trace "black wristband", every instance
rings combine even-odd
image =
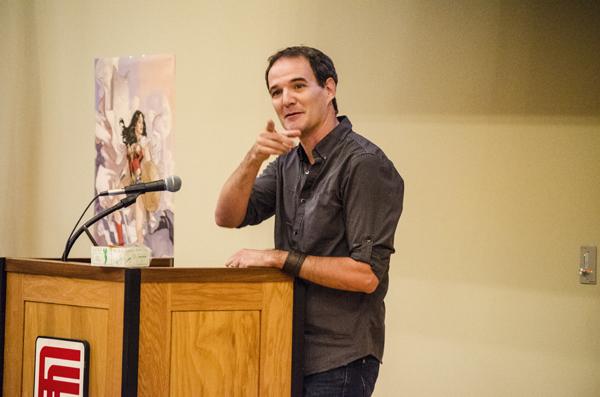
[[[295,277],[297,277],[299,274],[304,261],[306,259],[306,255],[295,251],[289,251],[288,255],[283,266],[282,270],[286,273]]]

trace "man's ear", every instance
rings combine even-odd
[[[329,77],[325,82],[325,83],[324,87],[327,92],[329,100],[331,101],[335,98],[337,85],[333,78]]]

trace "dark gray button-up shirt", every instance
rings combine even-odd
[[[340,117],[338,126],[317,144],[313,152],[314,164],[310,164],[301,145],[270,163],[255,181],[244,222],[240,226],[255,225],[275,214],[275,248],[283,250],[294,250],[310,255],[320,256],[347,257],[369,264],[380,281],[375,293],[369,294],[337,290],[307,282],[304,367],[306,375],[328,370],[348,363],[363,356],[372,355],[381,360],[383,355],[385,306],[383,300],[387,292],[390,255],[394,252],[394,234],[402,210],[404,183],[393,164],[377,146],[353,131],[349,118]]]

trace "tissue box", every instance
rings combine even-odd
[[[92,246],[91,251],[91,264],[97,266],[133,267],[145,267],[149,266],[151,257],[151,250],[144,246],[134,245],[136,246]]]

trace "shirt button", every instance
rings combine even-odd
[[[300,203],[303,203],[301,204],[305,203],[306,200],[303,198],[301,200],[300,198]]]
[[[303,172],[307,175],[310,173],[310,169],[309,171],[308,169]]]

